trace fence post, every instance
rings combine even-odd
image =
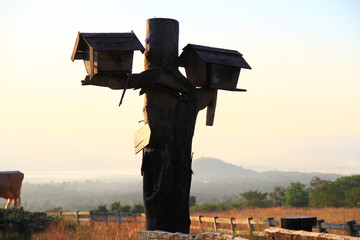
[[[215,216],[214,219],[214,230],[217,231],[217,226],[218,228],[217,224],[216,219],[219,217]]]
[[[204,216],[200,215],[199,218],[199,223],[200,231],[202,231],[202,223],[201,218]]]
[[[354,230],[353,224],[354,226],[356,223],[356,221],[354,220],[350,221],[347,222],[347,223],[349,235],[355,237],[359,237],[359,232]]]
[[[108,223],[108,216],[107,211],[104,211],[103,213],[104,215],[104,219],[107,227]]]
[[[93,226],[94,223],[93,212],[94,211],[90,211],[89,214],[89,218],[90,226]]]
[[[267,218],[268,222],[268,227],[275,227],[275,226],[272,222],[274,219],[274,217],[269,217],[271,218]]]
[[[120,223],[120,219],[121,219],[118,211],[117,210],[115,214],[116,214],[117,225],[118,224]]]
[[[79,211],[76,211],[75,217],[76,219],[77,224],[80,225],[79,215]]]
[[[254,227],[251,223],[251,219],[252,221],[253,217],[250,217],[247,219],[249,232],[250,236],[248,237],[252,238],[253,236]]]
[[[327,232],[326,228],[324,228],[322,227],[322,223],[326,222],[323,220],[325,219],[322,219],[317,221],[317,226],[316,226],[318,230],[318,232],[320,232],[327,233]]]
[[[236,233],[234,227],[233,220],[236,218],[230,218],[230,226],[234,236],[235,234],[233,233]]]

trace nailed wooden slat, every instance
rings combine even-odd
[[[201,220],[203,222],[214,223],[214,218],[212,217],[202,217]]]
[[[214,89],[213,94],[213,101],[207,106],[206,123],[207,126],[213,126],[215,114],[217,99],[217,89]]]
[[[339,223],[328,223],[325,222],[321,223],[321,228],[330,229],[336,229],[347,230],[348,228],[347,224]]]
[[[144,126],[137,130],[134,134],[134,142],[135,154],[136,154],[149,144],[150,140],[151,132],[149,125],[150,124],[145,124]]]
[[[64,216],[75,216],[76,214],[76,212],[62,212],[61,215]]]
[[[78,215],[85,216],[89,216],[90,214],[90,212],[84,212],[86,211],[82,212],[78,212]]]
[[[230,224],[231,223],[231,219],[229,218],[220,218],[216,219],[216,222],[222,224]]]
[[[268,220],[258,219],[254,219],[250,220],[251,225],[252,224],[261,225],[267,225],[268,224]]]
[[[233,222],[233,224],[248,224],[248,220],[246,219],[234,219]]]

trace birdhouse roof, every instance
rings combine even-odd
[[[207,63],[211,63],[224,65],[242,68],[251,69],[249,65],[242,56],[242,54],[235,50],[232,50],[202,46],[193,44],[189,44],[183,48],[183,52],[179,58],[179,66],[184,67],[184,61],[183,54],[185,54],[189,51],[194,51],[201,60]]]
[[[84,52],[88,52],[90,46],[95,51],[124,51],[139,50],[143,53],[145,49],[133,32],[127,33],[80,33],[79,31],[73,51],[71,59],[73,61],[77,59],[84,59],[83,55]]]

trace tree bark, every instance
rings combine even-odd
[[[155,82],[170,83],[161,85],[152,85],[141,89],[145,93],[144,114],[145,122],[149,124],[151,131],[150,143],[144,150],[142,170],[143,176],[143,194],[146,217],[146,229],[188,233],[190,228],[189,207],[189,198],[192,172],[191,168],[192,158],[192,141],[197,113],[197,109],[195,93],[196,89],[178,70],[178,43],[179,25],[176,20],[155,18],[147,20],[144,67],[146,71],[156,70]]]

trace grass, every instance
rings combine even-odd
[[[127,240],[133,240],[137,239],[138,232],[145,229],[145,222],[126,222],[118,224],[115,222],[111,222],[107,223],[103,222],[96,222],[92,227],[88,226],[77,226],[73,220],[63,220],[57,224],[53,224],[47,231],[33,235],[31,240],[45,240],[49,239],[56,240],[86,240],[90,239],[103,240],[118,240],[122,239]]]
[[[141,221],[135,222],[124,222],[119,224],[109,222],[108,224],[96,222],[92,227],[86,226],[77,226],[73,220],[65,220],[61,221],[57,224],[52,224],[46,231],[32,235],[33,240],[53,239],[56,240],[80,240],[84,239],[109,240],[128,240],[137,239],[138,231],[145,230],[145,223],[143,218]],[[356,220],[357,223],[360,223],[360,208],[306,208],[302,209],[290,208],[260,208],[256,209],[233,210],[222,212],[200,213],[192,213],[191,216],[197,216],[201,215],[210,217],[217,216],[220,218],[229,218],[233,217],[241,219],[251,217],[255,219],[266,219],[273,216],[277,221],[283,216],[297,214],[315,216],[319,219],[325,219],[326,222],[340,223],[344,223],[351,220]],[[331,232],[333,233],[347,235],[347,232],[337,230]]]

